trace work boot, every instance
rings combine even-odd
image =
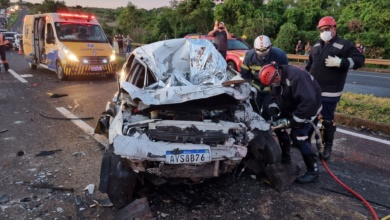
[[[315,183],[318,182],[319,178],[319,174],[317,160],[317,156],[314,154],[303,154],[303,159],[305,164],[307,168],[307,172],[302,176],[297,178],[296,181],[297,182],[303,184],[311,183]]]
[[[332,147],[332,145],[325,145],[325,147],[322,155],[322,159],[326,160],[325,161],[329,159],[331,155]]]
[[[324,153],[323,151],[322,157],[324,160],[328,160],[330,158],[333,144],[334,136],[336,129],[336,127],[333,121],[327,120],[323,120],[322,123],[324,128],[323,129],[322,134],[324,149]]]

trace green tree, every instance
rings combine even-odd
[[[281,26],[281,27],[278,35],[276,39],[273,43],[276,46],[282,49],[288,53],[295,53],[295,46],[299,38],[299,34],[298,29],[296,25],[291,23],[286,23]]]
[[[66,1],[50,0],[44,0],[41,4],[36,7],[36,10],[41,13],[55,13],[61,11],[66,11],[68,10],[66,5],[65,2]]]
[[[0,8],[3,8],[4,9],[9,7],[10,5],[10,0],[0,0]]]

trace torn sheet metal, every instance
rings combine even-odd
[[[143,109],[151,105],[173,104],[185,102],[192,100],[195,100],[207,98],[223,94],[227,94],[232,96],[238,100],[243,100],[248,99],[249,95],[251,91],[251,87],[249,83],[243,83],[235,87],[225,87],[221,85],[217,86],[200,86],[192,85],[188,86],[170,87],[163,88],[155,90],[147,90],[141,89],[125,81],[122,85],[123,89],[126,90],[133,99],[140,99],[145,106],[141,107]]]
[[[227,65],[225,60],[210,41],[203,39],[188,39],[182,38],[156,42],[151,44],[136,48],[133,53],[144,61],[156,77],[158,81],[161,81],[164,87],[177,86],[183,86],[209,84],[219,85],[228,79]]]

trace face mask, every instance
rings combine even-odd
[[[331,31],[325,31],[321,33],[320,32],[320,37],[323,41],[327,42],[331,40],[332,38]]]

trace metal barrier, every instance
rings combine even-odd
[[[384,59],[367,59],[366,57],[365,62],[365,64],[370,64],[381,65],[390,66],[390,60]],[[304,55],[288,54],[287,55],[288,59],[299,60],[308,60],[308,56]]]

